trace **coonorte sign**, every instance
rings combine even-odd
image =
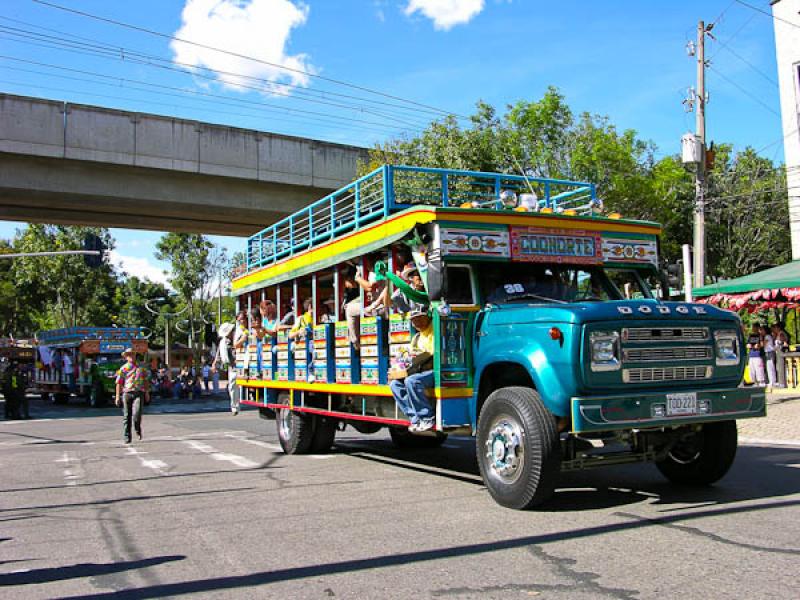
[[[529,227],[512,227],[510,232],[511,236],[511,256],[514,261],[580,264],[590,265],[602,263],[601,236],[599,232]]]

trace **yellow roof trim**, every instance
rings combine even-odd
[[[284,274],[347,252],[354,249],[412,229],[415,225],[432,221],[437,217],[434,208],[427,208],[404,212],[325,244],[249,274],[233,280],[233,291],[248,287],[268,279],[272,279]]]
[[[652,235],[660,235],[661,229],[659,224],[643,222],[612,221],[600,218],[571,217],[507,212],[438,210],[432,206],[407,210],[340,238],[235,279],[232,286],[234,292],[248,288],[259,283],[314,264],[412,229],[416,225],[436,220],[505,225],[546,227],[590,231],[636,233]]]

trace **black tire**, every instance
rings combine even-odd
[[[725,421],[704,424],[702,429],[690,438],[683,441],[673,447],[664,459],[656,462],[657,469],[670,481],[677,484],[699,486],[709,485],[721,479],[731,467],[735,458],[738,442],[738,435],[735,421]]]
[[[447,438],[446,434],[438,432],[434,434],[416,435],[411,433],[405,428],[389,427],[390,433],[392,441],[396,447],[404,449],[426,449],[437,448],[441,446]]]
[[[327,453],[331,448],[334,442],[338,424],[337,420],[328,417],[320,416],[313,417],[313,432],[311,444],[309,450],[313,454],[318,454]]]
[[[57,405],[64,405],[68,404],[70,395],[67,393],[54,393],[53,396],[53,403]]]
[[[561,451],[556,419],[545,407],[538,393],[532,389],[524,387],[506,387],[497,390],[488,397],[479,415],[477,437],[477,456],[481,475],[492,497],[502,506],[522,510],[531,508],[544,502],[552,496],[560,468]]]
[[[303,454],[307,453],[312,443],[313,435],[312,420],[306,415],[286,409],[279,409],[277,421],[276,419],[279,440],[281,447],[286,454]]]

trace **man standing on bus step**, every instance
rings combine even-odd
[[[149,380],[147,376],[147,370],[137,364],[135,352],[132,348],[128,348],[121,354],[127,361],[117,372],[116,379],[116,406],[123,406],[123,431],[125,443],[131,444],[131,420],[140,441],[142,438],[142,429],[141,425],[142,413],[142,403],[150,404]]]
[[[434,342],[432,321],[425,309],[415,309],[409,316],[412,325],[417,332],[412,340],[410,353],[412,357],[412,363],[406,370],[404,379],[397,378],[390,380],[390,388],[394,398],[400,409],[408,416],[411,423],[408,431],[415,432],[421,432],[431,430],[435,425],[435,419],[434,410],[426,395],[426,389],[432,388],[435,383],[433,367]],[[394,374],[390,370],[390,378]]]

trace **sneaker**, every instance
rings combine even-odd
[[[232,415],[236,416],[237,414],[238,416],[239,410],[237,408],[233,408],[232,411]]]
[[[423,419],[418,425],[416,431],[420,432],[429,431],[435,427],[435,421],[432,419]]]
[[[137,434],[139,440],[142,440],[142,432],[140,431],[138,431]]]
[[[420,424],[419,422],[413,422],[415,423],[411,423],[408,427],[408,431],[413,433],[414,432],[418,431],[418,428]]]
[[[131,444],[132,442],[131,438],[125,438],[125,444]]]

